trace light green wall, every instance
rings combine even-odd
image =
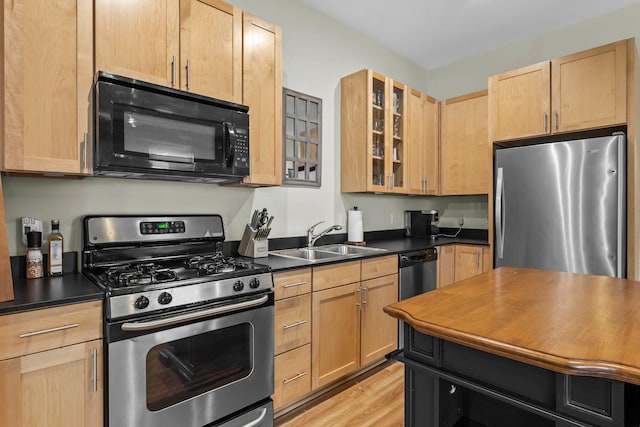
[[[427,93],[439,99],[444,99],[488,88],[487,80],[490,76],[531,64],[559,57],[620,40],[635,37],[640,39],[640,3],[606,14],[579,23],[546,33],[540,36],[508,45],[452,64],[428,71],[428,83]]]

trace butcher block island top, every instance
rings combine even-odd
[[[608,378],[640,385],[640,282],[622,279],[529,269],[502,267],[446,287],[395,303],[384,308],[387,314],[405,321],[416,330],[422,333],[546,369],[572,375],[584,375]]]

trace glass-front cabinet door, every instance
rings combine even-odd
[[[404,151],[405,147],[404,140],[405,118],[404,114],[406,107],[405,86],[373,71],[370,81],[370,123],[368,127],[369,131],[370,152],[369,183],[372,191],[381,192],[404,192],[405,182],[405,172],[403,166],[405,155]]]
[[[371,82],[371,116],[370,133],[371,147],[370,151],[371,155],[371,164],[369,180],[373,190],[382,192],[387,191],[390,186],[386,157],[387,153],[387,142],[385,127],[386,110],[385,105],[386,96],[388,91],[385,77],[374,73]]]

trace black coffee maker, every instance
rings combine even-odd
[[[409,211],[405,211],[405,236],[418,237],[424,237],[428,239],[436,239],[439,232],[439,227],[435,224],[438,220],[438,210],[411,210]]]

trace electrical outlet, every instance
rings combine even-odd
[[[395,224],[396,220],[395,215],[396,214],[392,213],[390,215],[390,223],[391,225]]]
[[[461,228],[464,224],[464,218],[465,217],[461,216],[459,218],[459,225]]]
[[[42,221],[36,218],[26,217],[22,217],[22,226],[21,230],[22,234],[22,240],[25,246],[27,246],[27,238],[26,233],[30,231],[38,231],[43,232],[43,225]],[[44,235],[42,240],[44,244]]]

